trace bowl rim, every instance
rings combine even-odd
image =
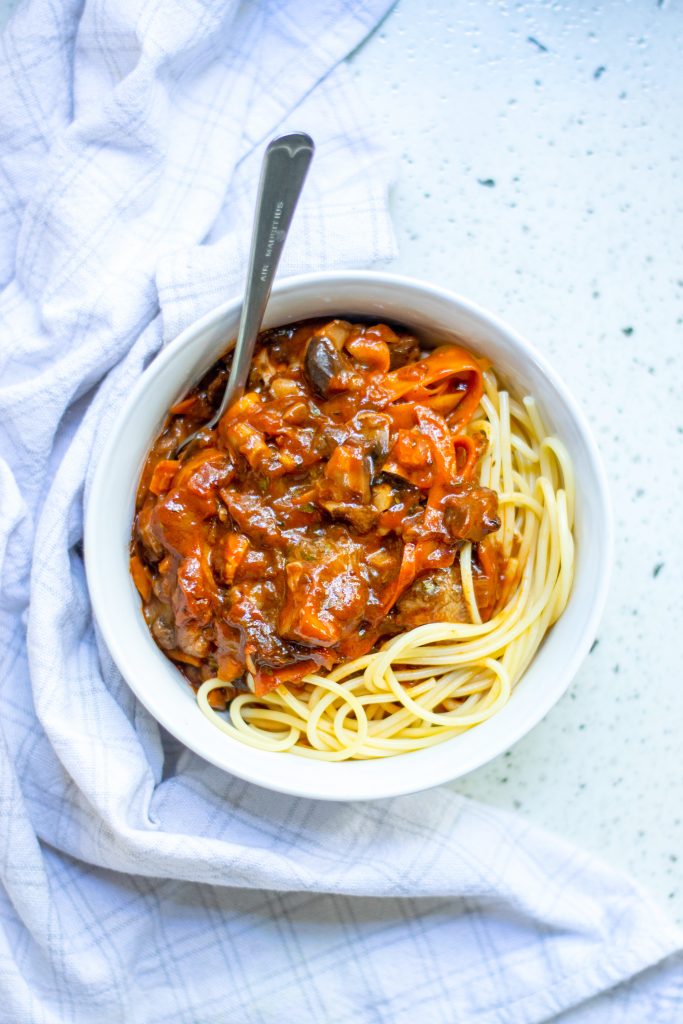
[[[106,613],[106,592],[97,567],[98,497],[107,475],[107,468],[116,450],[118,435],[152,379],[158,375],[193,339],[226,315],[234,315],[240,307],[240,293],[203,314],[163,347],[144,370],[115,415],[97,459],[87,492],[84,522],[84,557],[88,589],[96,625],[115,663],[132,692],[157,722],[199,756],[234,776],[276,792],[313,799],[337,801],[381,799],[425,790],[464,776],[506,752],[542,720],[566,692],[589,651],[602,618],[610,586],[614,556],[614,517],[607,477],[601,454],[583,410],[556,370],[527,338],[496,314],[464,296],[419,278],[393,272],[362,270],[316,271],[285,277],[274,285],[272,296],[279,298],[307,287],[357,283],[421,291],[447,303],[457,305],[462,313],[484,323],[513,343],[512,347],[525,353],[560,396],[577,430],[597,483],[597,503],[602,515],[601,527],[605,539],[597,588],[592,592],[590,613],[571,654],[562,667],[562,686],[549,687],[539,698],[532,711],[505,733],[504,741],[493,744],[496,749],[473,752],[454,772],[446,756],[432,766],[427,778],[417,773],[397,772],[371,792],[359,793],[357,785],[341,782],[331,792],[310,784],[309,790],[272,776],[238,768],[201,748],[178,721],[150,701],[144,686],[138,684],[132,659]],[[406,764],[407,754],[381,760]],[[447,749],[452,739],[430,749]],[[303,764],[314,766],[319,762],[296,758]],[[226,745],[237,744],[225,736]],[[346,762],[334,763],[343,770]]]

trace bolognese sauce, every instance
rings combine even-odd
[[[226,685],[211,692],[212,705],[222,708],[240,690],[263,694],[283,683],[294,684],[307,674],[360,656],[385,639],[427,622],[470,622],[458,561],[464,542],[471,542],[472,577],[480,618],[486,622],[497,606],[504,569],[495,536],[500,524],[496,491],[478,485],[477,467],[486,448],[486,435],[464,431],[482,399],[484,363],[463,348],[447,344],[424,352],[417,338],[403,329],[336,320],[309,320],[260,334],[245,393],[227,410],[215,429],[205,429],[175,458],[179,444],[213,415],[228,379],[230,355],[221,358],[171,411],[148,456],[138,488],[131,548],[131,574],[141,597],[145,618],[155,641],[195,687],[216,676]]]

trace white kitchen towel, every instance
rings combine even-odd
[[[681,1022],[683,1006],[679,933],[635,884],[596,860],[508,814],[465,800],[447,789],[366,805],[319,804],[276,796],[223,774],[175,744],[136,702],[93,632],[80,546],[87,481],[119,403],[164,340],[240,286],[262,142],[284,126],[309,130],[319,149],[281,270],[371,264],[394,253],[386,193],[393,169],[359,115],[344,58],[383,17],[389,0],[27,0],[3,35],[0,77],[0,511],[1,618],[0,774],[0,1019],[3,1024],[342,1024],[411,1023],[524,1024],[556,1018],[606,1022]]]

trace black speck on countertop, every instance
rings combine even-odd
[[[483,179],[478,177],[478,183],[483,186],[490,188],[495,187],[496,181],[491,178],[487,178]]]
[[[548,52],[548,47],[541,42],[533,36],[528,36],[527,41],[533,45],[541,52]]]
[[[607,69],[605,66],[601,65],[597,67],[593,73],[593,77],[596,81],[602,76]]]
[[[634,329],[632,326],[622,327],[622,332],[625,336],[629,337],[634,334]]]
[[[653,567],[652,574],[653,578],[657,578],[664,567],[665,563],[663,562],[659,562]]]
[[[589,654],[592,654],[599,644],[599,638],[596,638],[593,642],[590,649]]]

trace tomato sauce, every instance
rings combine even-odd
[[[496,492],[478,486],[476,469],[487,438],[466,430],[483,394],[482,363],[464,349],[449,344],[424,352],[415,336],[386,325],[314,320],[261,333],[244,395],[229,408],[214,430],[206,429],[176,457],[177,445],[212,416],[228,379],[230,356],[222,358],[171,411],[149,454],[139,484],[131,545],[131,570],[153,638],[195,686],[216,675],[227,685],[212,694],[219,707],[242,689],[259,693],[367,652],[383,639],[428,621],[469,621],[460,578],[459,552],[465,540],[473,543],[473,580],[481,617],[488,618],[497,600],[501,570],[494,534],[499,527]]]

